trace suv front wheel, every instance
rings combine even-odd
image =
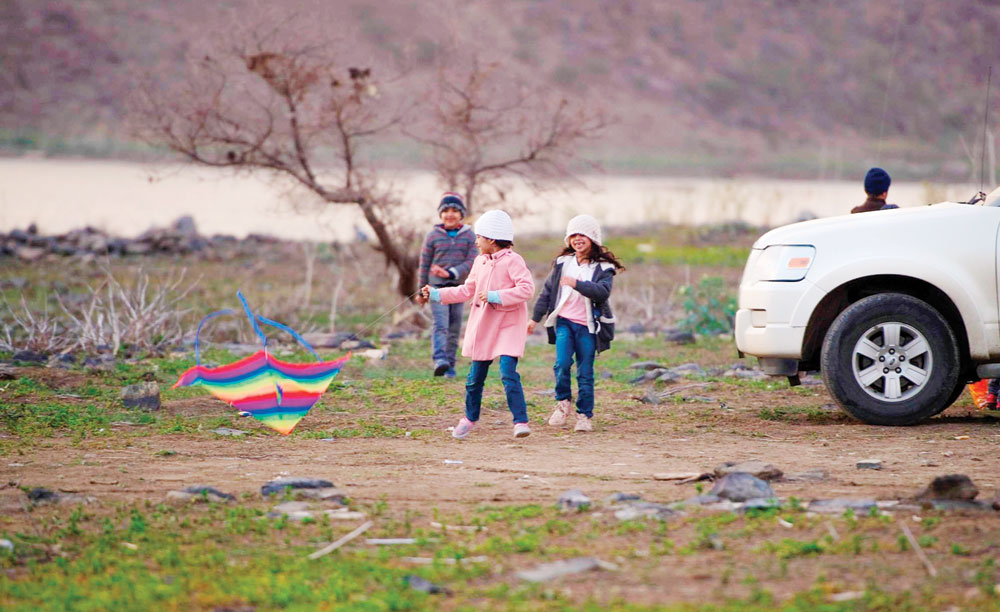
[[[922,300],[904,294],[884,293],[862,299],[845,309],[835,320],[825,336],[821,356],[821,367],[826,385],[842,408],[864,422],[881,425],[911,425],[936,414],[947,407],[958,384],[960,364],[957,341],[951,328],[939,312]]]

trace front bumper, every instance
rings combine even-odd
[[[802,358],[803,343],[810,315],[826,293],[807,280],[793,282],[772,282],[762,281],[740,287],[739,303],[740,307],[735,316],[735,335],[737,348],[744,353],[759,357],[797,360]]]
[[[793,327],[789,325],[767,324],[763,327],[753,327],[752,322],[752,314],[750,309],[741,309],[736,312],[735,323],[735,335],[737,348],[744,353],[759,357],[770,357],[792,359],[800,359],[805,331],[805,327]]]

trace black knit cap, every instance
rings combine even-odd
[[[464,219],[466,214],[466,210],[464,202],[462,198],[458,193],[452,192],[446,192],[443,195],[437,209],[439,214],[447,208],[454,208],[458,210]]]
[[[891,179],[888,173],[880,167],[873,167],[867,173],[864,180],[864,188],[866,193],[870,195],[879,195],[887,192],[891,183]]]

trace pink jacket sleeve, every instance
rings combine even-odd
[[[514,287],[506,289],[502,289],[498,292],[501,299],[501,304],[505,306],[517,304],[525,302],[532,298],[534,294],[534,282],[531,272],[520,255],[515,254],[516,258],[511,264],[508,269],[509,276],[514,283]]]
[[[482,269],[478,256],[474,261],[471,271],[463,284],[457,287],[445,287],[439,289],[439,293],[442,304],[449,304],[465,302],[472,298],[476,292],[476,288],[477,278]]]

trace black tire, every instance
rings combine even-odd
[[[851,305],[836,318],[825,336],[821,356],[822,374],[827,387],[841,407],[856,418],[870,424],[899,426],[915,424],[946,409],[960,390],[959,386],[960,362],[955,334],[944,318],[927,303],[906,294],[884,293],[865,298]]]
[[[968,384],[963,378],[959,378],[954,390],[946,401],[944,405],[939,408],[932,416],[939,414],[955,403],[965,390]]]

